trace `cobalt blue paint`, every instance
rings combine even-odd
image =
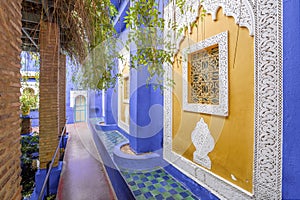
[[[126,12],[129,10],[130,2],[129,0],[123,0],[120,5],[119,8],[119,16],[116,17],[119,19],[116,19],[116,23],[115,23],[114,27],[118,34],[119,33],[120,33],[126,29],[126,24],[124,22],[126,14],[127,16]]]
[[[60,176],[62,168],[63,162],[59,162],[59,165],[56,167],[52,168],[49,178],[50,182],[50,194],[56,194],[57,192]],[[33,200],[37,200],[42,188],[47,172],[47,170],[45,169],[39,169],[36,173],[35,178],[35,182],[36,186],[32,195],[30,199]],[[45,193],[46,195],[46,191],[45,189]]]
[[[74,89],[74,86],[72,82],[72,64],[70,59],[67,55],[66,64],[66,113],[67,123],[70,124],[74,123],[74,112],[73,108],[70,107],[70,91]]]
[[[163,163],[161,156],[159,153],[154,152],[150,154],[137,155],[133,155],[126,153],[124,153],[121,149],[121,147],[127,144],[128,144],[127,140],[126,142],[123,142],[116,145],[113,152],[113,159],[116,164],[120,169],[137,170],[150,170],[158,166],[161,166]]]
[[[133,151],[137,154],[156,151],[160,149],[162,149],[162,143],[163,143],[162,139],[163,135],[163,131],[161,129],[161,131],[155,134],[154,136],[146,138],[132,137],[134,136],[129,135],[130,147],[131,145],[132,151]]]
[[[299,91],[300,87],[300,67],[299,63],[300,47],[300,0],[284,0],[283,5],[283,76],[283,151],[283,199],[300,199],[300,152],[299,148],[300,140],[300,128],[299,124],[300,120],[300,95]]]
[[[29,116],[30,114],[31,122],[31,126],[34,127],[38,127],[39,125],[39,113],[38,109],[34,110],[31,110]]]
[[[146,68],[139,70],[131,70],[130,77],[130,133],[131,137],[129,137],[130,145],[132,149],[136,153],[143,153],[157,150],[162,148],[163,126],[163,111],[162,107],[163,101],[163,97],[161,92],[158,88],[155,92],[152,84],[146,85],[145,81],[149,75]],[[160,110],[157,106],[161,106]],[[152,112],[151,109],[156,109]]]
[[[127,184],[123,178],[121,174],[114,164],[105,147],[98,136],[91,124],[90,123],[90,127],[93,133],[93,137],[99,153],[100,155],[106,170],[107,174],[114,189],[116,195],[118,199],[123,200],[133,200],[135,199],[132,193]]]
[[[98,118],[102,117],[102,106],[100,106],[99,101],[101,104],[102,98],[102,91],[88,91],[89,108],[89,118]]]
[[[196,196],[200,199],[207,200],[218,200],[219,198],[214,195],[206,189],[188,177],[181,172],[177,169],[171,165],[167,165],[167,166],[163,168],[176,179],[178,180]]]
[[[22,51],[21,54],[21,71],[25,71],[23,72],[29,71],[38,72],[39,70],[39,61],[34,60],[31,54],[29,53],[31,52],[26,51]],[[37,55],[39,55],[38,53]]]
[[[115,89],[108,89],[105,94],[106,96],[105,101],[106,106],[105,107],[105,123],[108,124],[116,124],[117,118],[116,120],[114,116],[118,116],[114,113],[117,112],[117,102],[116,98],[113,98],[113,96],[117,96],[118,95],[113,95],[113,92],[117,92],[113,90]]]

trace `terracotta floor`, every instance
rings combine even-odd
[[[95,145],[93,141],[91,133],[86,123],[75,123],[77,124],[67,126],[67,132],[69,132],[69,137],[67,147],[65,154],[63,168],[58,189],[57,198],[59,200],[106,200],[115,199],[114,194],[112,190],[105,174],[101,160]]]

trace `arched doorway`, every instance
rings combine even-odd
[[[86,121],[86,98],[84,96],[80,95],[78,96],[77,96],[75,100],[74,115],[74,121],[77,122],[81,122]]]

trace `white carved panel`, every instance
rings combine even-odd
[[[196,150],[193,154],[193,161],[209,169],[211,169],[211,161],[208,155],[208,153],[212,151],[214,149],[215,143],[214,139],[210,133],[208,126],[204,121],[202,117],[191,134],[192,141],[196,149]]]
[[[187,0],[184,5],[183,8],[185,12],[183,14],[180,10],[176,5],[174,0],[169,3],[169,4],[164,11],[164,17],[167,23],[164,33],[166,41],[173,43],[175,47],[175,54],[179,50],[179,46],[181,42],[185,37],[183,32],[179,34],[178,30],[183,27],[187,26],[189,27],[193,22],[197,20],[198,16],[198,11],[201,5],[206,10],[207,15],[211,13],[213,20],[216,20],[216,14],[220,7],[222,7],[224,15],[234,17],[235,21],[239,26],[248,28],[250,36],[255,36],[255,15],[253,10],[254,8],[254,0],[206,0],[201,4],[200,1],[191,0]],[[175,32],[173,29],[175,23],[178,29]]]
[[[184,49],[183,52],[183,63],[182,67],[183,73],[183,109],[187,111],[204,113],[224,116],[228,116],[228,32],[223,32],[191,46]],[[189,103],[188,101],[189,81],[188,83],[189,78],[188,67],[188,54],[195,52],[210,46],[215,45],[213,44],[218,44],[219,48],[219,104],[217,105],[204,104],[194,103]]]
[[[240,25],[241,27],[245,27],[249,29],[249,33],[252,37],[254,35],[254,31],[255,23],[253,10],[252,5],[248,0],[205,0],[203,4],[204,8],[206,9],[207,13],[212,15],[213,20],[216,20],[217,11],[222,6],[224,15],[234,17],[236,24]]]
[[[236,21],[240,26],[244,26],[249,29],[250,35],[254,35],[255,39],[255,119],[254,167],[253,192],[250,193],[244,190],[203,168],[199,167],[194,168],[195,164],[172,151],[172,88],[165,89],[164,92],[164,158],[184,173],[212,192],[221,199],[255,199],[259,200],[264,199],[282,199],[282,155],[282,62],[282,0],[262,0],[258,1],[250,0],[204,0],[204,7],[208,13],[215,14],[219,7],[222,7],[225,15],[234,17]],[[191,11],[180,15],[173,1],[165,8],[164,16],[165,20],[176,21],[181,25],[188,25],[196,20],[198,13],[198,9],[200,5],[199,1],[187,0],[186,6],[192,7]],[[179,45],[185,35],[177,35],[172,31],[171,27],[166,27],[165,32],[166,39],[176,43],[175,53],[179,50]],[[165,65],[165,79],[172,79],[172,66]],[[174,162],[182,159],[186,162]],[[176,15],[175,19],[172,17]]]

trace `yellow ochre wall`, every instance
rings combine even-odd
[[[181,50],[200,41],[228,30],[229,60],[228,64],[229,106],[229,113],[228,117],[223,117],[214,115],[195,113],[182,110],[182,69],[180,59],[180,52],[177,56],[177,60],[174,65],[173,78],[176,84],[173,93],[173,151],[192,161],[195,148],[191,140],[191,134],[197,123],[202,117],[209,127],[209,129],[215,141],[215,148],[208,155],[212,162],[210,171],[238,186],[252,193],[254,137],[254,38],[250,36],[247,28],[239,27],[235,22],[234,18],[223,15],[222,9],[218,9],[217,20],[213,21],[210,15],[205,16],[203,21],[199,20],[196,22],[198,26],[193,28],[191,34],[187,33],[186,37],[180,46]]]
[[[126,114],[125,110],[128,109],[129,111],[129,103],[125,103],[124,100],[124,96],[123,92],[124,88],[123,88],[125,83],[124,81],[122,82],[121,91],[122,89],[121,94],[121,121],[125,124],[129,126],[129,120],[127,124],[125,118],[127,117],[129,118],[129,116],[126,116]],[[129,66],[126,64],[123,69],[122,74],[124,76],[129,76],[130,71],[129,70]]]

